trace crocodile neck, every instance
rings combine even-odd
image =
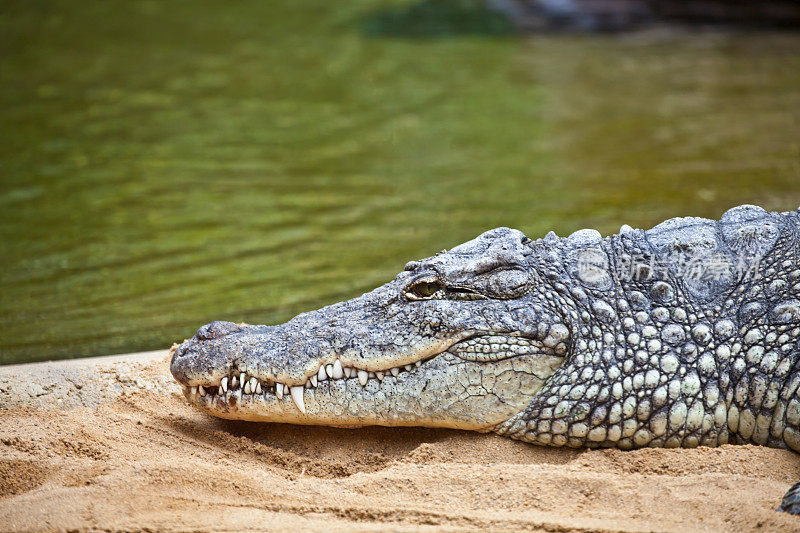
[[[729,443],[751,443],[800,450],[800,400],[797,393],[800,382],[798,305],[798,215],[786,214],[766,254],[754,249],[749,257],[743,252],[746,269],[731,263],[730,256],[716,277],[692,280],[675,273],[687,257],[642,231],[629,230],[594,245],[607,259],[611,279],[600,276],[583,283],[574,283],[580,276],[566,276],[550,263],[537,265],[537,269],[549,270],[558,290],[578,310],[572,372],[555,375],[524,412],[495,428],[499,433],[530,442],[557,446],[676,447],[713,446]],[[696,246],[703,244],[702,235],[688,247],[690,259],[697,256]]]

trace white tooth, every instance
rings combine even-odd
[[[284,395],[284,385],[281,383],[276,383],[276,396],[278,399],[282,399]]]
[[[241,373],[239,377],[239,381],[242,387],[244,387],[244,386],[247,381],[247,374],[245,373]]]
[[[261,394],[262,392],[262,388],[260,382],[257,382],[254,391],[255,394]]]
[[[237,388],[239,382],[237,376],[234,375],[231,379],[230,384],[230,388],[233,389]]]
[[[252,377],[251,377],[249,381],[250,389],[253,392],[255,392],[255,387],[257,382],[256,378]]]
[[[373,372],[372,371],[368,372],[368,377],[371,378],[375,378],[376,376],[377,375]]]
[[[354,369],[350,367],[344,367],[343,370],[344,373],[347,378],[353,377],[352,376],[354,372]]]
[[[197,394],[198,390],[199,389],[195,386],[193,386],[190,388],[190,392],[192,396],[193,395]]]
[[[404,366],[404,367],[406,371],[410,371],[414,368],[413,365],[409,364],[407,365]]]
[[[313,387],[317,387],[318,385],[318,380],[317,375],[312,375],[314,376],[311,376],[309,380],[310,380],[311,384]]]
[[[422,363],[421,361],[417,361],[413,364],[417,367],[420,367]]]
[[[201,397],[206,395],[206,392],[203,386],[198,386],[198,391]]]
[[[324,365],[320,367],[318,371],[317,376],[317,377],[319,381],[323,381],[327,379],[328,376],[327,376]]]
[[[399,375],[400,371],[401,370],[397,367],[394,367],[390,369],[391,374],[396,377]]]
[[[366,385],[368,378],[368,374],[366,371],[362,370],[358,370],[358,379],[361,385],[364,386]]]
[[[290,388],[290,393],[292,398],[294,402],[300,411],[305,414],[306,411],[303,398],[303,394],[304,390],[302,386],[295,386]]]
[[[228,380],[227,376],[222,378],[220,385],[222,391],[225,392],[228,390]]]
[[[308,379],[304,384],[303,386],[307,389],[312,388],[312,385]]]
[[[333,376],[333,365],[329,364],[325,366],[326,373],[327,375],[332,378]]]
[[[332,374],[331,374],[334,379],[342,379],[344,376],[343,369],[340,361],[337,359],[333,365],[332,371],[333,370]]]
[[[251,384],[249,381],[245,383],[245,385],[243,389],[244,394],[251,394],[252,390],[251,389]]]
[[[382,381],[384,377],[384,372],[375,372],[376,376],[379,381]]]

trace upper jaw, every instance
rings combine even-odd
[[[337,376],[351,371],[355,376],[360,371],[368,373],[391,372],[433,357],[466,340],[493,335],[505,335],[511,337],[522,337],[542,342],[542,349],[553,348],[562,355],[567,333],[566,327],[555,325],[539,331],[539,335],[517,331],[508,332],[471,330],[454,332],[444,337],[417,338],[405,345],[390,344],[381,346],[350,343],[338,350],[330,340],[317,337],[314,341],[302,343],[301,347],[313,346],[317,351],[311,354],[285,338],[298,332],[286,332],[281,326],[251,326],[243,324],[220,338],[203,338],[203,327],[194,338],[172,348],[171,372],[181,384],[189,387],[206,386],[220,386],[223,379],[245,374],[262,381],[262,388],[280,383],[287,388],[307,385],[315,377],[330,376],[335,367]],[[564,334],[554,334],[560,326]]]
[[[393,345],[373,351],[349,347],[340,352],[330,349],[316,356],[310,356],[304,353],[280,350],[282,343],[276,343],[268,335],[258,334],[254,336],[243,331],[243,338],[238,333],[225,338],[224,342],[194,338],[172,348],[171,372],[182,385],[189,387],[203,386],[208,387],[223,386],[222,380],[227,377],[229,387],[233,377],[240,381],[240,373],[262,381],[262,388],[282,384],[288,391],[289,387],[314,385],[314,381],[333,376],[338,379],[342,376],[357,377],[360,372],[367,374],[397,373],[420,363],[447,350],[456,343],[475,335],[469,331],[446,339],[426,339],[410,349]]]

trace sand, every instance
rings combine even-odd
[[[787,451],[748,446],[678,450],[577,450],[540,448],[493,435],[446,430],[407,428],[368,428],[351,430],[223,421],[201,413],[188,406],[168,373],[166,351],[131,356],[0,367],[0,531],[110,530],[193,531],[311,530],[316,531],[416,531],[513,530],[558,532],[587,531],[800,531],[800,518],[773,511],[789,485],[800,478],[800,456]]]

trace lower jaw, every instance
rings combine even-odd
[[[241,390],[228,391],[225,395],[201,396],[185,393],[190,402],[213,416],[233,420],[327,426],[349,428],[369,426],[385,426],[398,427],[405,426],[434,427],[488,431],[495,425],[482,420],[466,420],[450,416],[447,412],[437,411],[434,401],[425,407],[419,396],[403,402],[404,393],[393,391],[387,385],[388,379],[383,382],[371,381],[363,388],[356,380],[329,382],[317,388],[304,389],[305,414],[300,411],[291,400],[279,400],[275,396],[243,394]]]

